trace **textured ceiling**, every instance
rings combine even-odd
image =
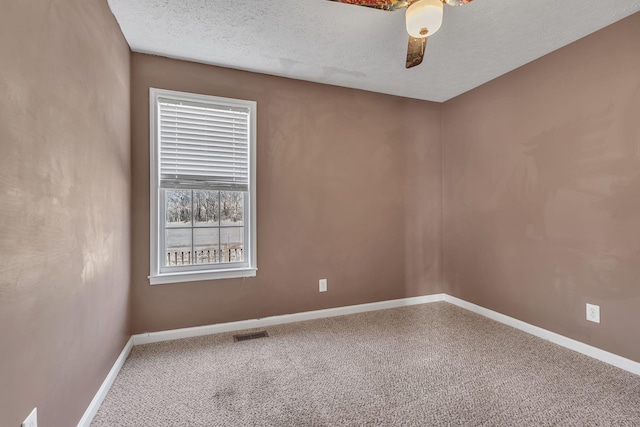
[[[458,8],[446,6],[442,29],[430,38],[423,64],[408,70],[404,68],[408,36],[404,25],[404,11],[389,12],[321,0],[107,0],[132,50],[233,68],[432,101],[442,102],[467,91],[640,10],[640,0],[480,0]]]

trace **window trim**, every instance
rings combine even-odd
[[[256,155],[257,103],[253,101],[242,100],[153,88],[149,88],[150,110],[149,109],[150,136],[150,274],[148,278],[151,285],[222,279],[252,277],[256,276],[257,266],[257,239],[256,226],[257,220],[256,197]],[[203,265],[203,269],[193,269],[186,271],[161,272],[160,245],[162,240],[160,235],[163,230],[160,219],[160,198],[159,141],[158,98],[165,97],[203,103],[219,103],[231,106],[249,108],[249,180],[248,203],[250,207],[248,211],[249,218],[244,217],[244,226],[249,230],[244,232],[248,238],[247,243],[250,249],[244,252],[250,257],[246,267],[234,268],[227,268],[221,267],[210,269],[211,264]]]

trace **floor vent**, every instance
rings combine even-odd
[[[269,336],[267,332],[265,331],[261,331],[257,332],[254,332],[246,334],[242,334],[234,335],[233,337],[236,342],[249,340],[268,337]]]

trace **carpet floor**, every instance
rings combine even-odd
[[[235,343],[232,337],[236,332],[137,346],[132,351],[92,423],[93,427],[146,426],[439,426],[640,426],[640,377],[446,303],[434,303],[276,326],[266,327],[269,337]]]

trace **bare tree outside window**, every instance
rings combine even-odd
[[[165,190],[165,251],[166,257],[164,261],[165,266],[242,262],[244,258],[244,193],[228,191],[186,190]]]

